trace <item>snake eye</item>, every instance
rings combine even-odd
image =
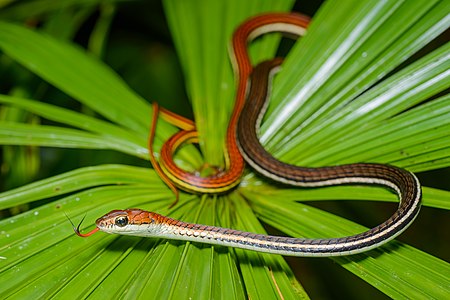
[[[115,225],[119,227],[123,227],[127,225],[128,223],[128,218],[125,216],[120,216],[115,219]]]

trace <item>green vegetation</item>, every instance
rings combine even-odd
[[[97,234],[85,239],[75,236],[64,212],[77,222],[87,213],[84,230],[92,229],[95,219],[113,209],[136,207],[154,211],[187,221],[265,233],[264,223],[286,235],[310,237],[336,237],[360,232],[367,227],[309,204],[324,200],[351,200],[364,204],[369,200],[396,202],[394,194],[377,187],[348,186],[312,189],[296,189],[275,185],[248,169],[239,187],[228,194],[217,196],[181,194],[180,204],[170,209],[174,196],[150,167],[146,145],[151,114],[150,100],[159,100],[165,107],[189,114],[190,108],[182,107],[186,89],[201,139],[200,147],[186,146],[176,155],[177,163],[188,169],[196,169],[205,162],[223,166],[223,145],[227,122],[234,100],[235,82],[227,50],[232,31],[247,17],[267,11],[289,11],[294,4],[292,0],[250,1],[164,0],[162,4],[184,77],[177,73],[177,58],[167,45],[146,44],[147,37],[137,35],[120,39],[113,39],[115,17],[133,5],[124,1],[38,0],[20,2],[0,1],[0,75],[2,79],[0,101],[0,142],[3,153],[0,204],[3,214],[0,224],[0,295],[14,299],[62,298],[223,299],[292,299],[307,298],[321,289],[337,289],[340,295],[357,298],[379,291],[392,298],[444,298],[449,292],[450,266],[444,260],[397,240],[367,253],[331,259],[332,263],[355,275],[346,282],[337,277],[340,287],[326,287],[317,282],[311,292],[302,285],[303,277],[311,277],[291,259],[291,266],[280,256],[190,243]],[[270,106],[262,128],[261,138],[266,148],[280,160],[300,165],[317,166],[356,162],[390,163],[418,173],[442,168],[448,179],[450,162],[450,99],[449,94],[450,44],[437,39],[450,25],[448,1],[345,1],[329,0],[319,8],[306,36],[294,44],[275,80]],[[272,35],[251,43],[250,52],[254,62],[274,57],[281,37]],[[424,186],[422,211],[432,208],[450,209],[450,191]],[[162,15],[149,11],[132,11],[138,24],[164,36]],[[177,129],[161,120],[157,129],[155,145],[156,152]],[[363,209],[357,212],[370,220],[380,221],[376,212]],[[364,280],[376,289],[349,291]],[[430,235],[446,224],[436,223],[423,234]],[[333,297],[333,291],[322,291],[321,297]],[[119,77],[110,66],[122,73]],[[327,258],[309,259],[324,262]]]

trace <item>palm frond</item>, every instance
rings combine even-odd
[[[48,202],[26,212],[0,221],[0,295],[21,298],[58,297],[147,298],[149,294],[161,299],[196,298],[256,299],[309,298],[283,257],[226,248],[157,239],[144,239],[97,234],[87,239],[81,239],[74,235],[64,213],[77,222],[87,213],[85,230],[92,228],[94,219],[113,209],[139,207],[193,222],[222,226],[263,233],[262,221],[291,236],[324,237],[348,235],[363,231],[365,227],[297,201],[340,199],[397,201],[389,192],[373,187],[337,187],[309,190],[275,187],[249,170],[241,185],[230,194],[211,197],[182,193],[180,203],[172,209],[168,208],[173,199],[170,191],[150,168],[132,166],[119,164],[101,165],[78,169],[26,185],[0,194],[0,209],[43,200]],[[274,83],[273,97],[262,131],[262,141],[273,154],[285,161],[298,164],[323,165],[367,161],[395,164],[417,172],[450,166],[449,114],[450,99],[443,91],[449,88],[449,68],[448,43],[412,62],[411,57],[450,26],[446,1],[337,1],[329,0],[317,13],[307,35],[295,44]],[[116,150],[146,160],[148,156],[146,142],[151,114],[151,106],[125,84],[109,67],[76,46],[12,23],[0,22],[0,48],[6,55],[63,92],[91,109],[101,117],[91,116],[25,97],[0,95],[0,104],[21,109],[58,124],[50,126],[3,120],[0,125],[0,143],[4,145],[26,145]],[[183,69],[201,140],[200,146],[206,162],[218,165],[223,164],[223,141],[235,91],[233,75],[226,48],[234,28],[247,17],[267,11],[288,11],[293,1],[185,1],[165,0],[164,6]],[[332,260],[392,298],[444,298],[447,292],[450,268],[448,263],[403,243],[395,241],[383,247],[362,254]],[[249,48],[255,62],[274,56],[280,37],[272,36],[259,40]],[[450,192],[424,187],[424,205],[448,209]],[[203,159],[194,147],[185,147],[177,156],[177,162],[191,167],[200,165]],[[161,120],[157,129],[156,150],[177,129]]]

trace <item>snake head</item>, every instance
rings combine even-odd
[[[143,236],[147,236],[151,235],[152,228],[151,225],[157,224],[159,215],[157,214],[139,209],[127,209],[125,210],[114,210],[106,214],[100,218],[96,220],[96,226],[102,231],[109,233],[121,234],[126,235]]]

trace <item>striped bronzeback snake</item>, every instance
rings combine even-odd
[[[239,80],[235,107],[229,124],[227,138],[227,169],[213,176],[203,178],[179,169],[172,160],[173,153],[182,142],[196,140],[198,137],[192,125],[174,136],[163,146],[161,157],[162,172],[166,182],[172,182],[179,187],[192,192],[209,193],[218,193],[231,189],[238,184],[244,168],[243,157],[250,166],[263,175],[281,183],[304,187],[316,187],[346,184],[372,184],[384,186],[396,192],[400,200],[399,208],[387,221],[367,231],[356,235],[338,238],[316,239],[293,238],[264,235],[218,227],[182,222],[155,213],[137,209],[115,210],[98,219],[94,230],[85,234],[80,233],[79,226],[75,230],[79,236],[88,236],[99,230],[109,233],[192,241],[241,248],[263,252],[295,256],[335,256],[359,253],[379,246],[396,237],[410,225],[419,212],[421,203],[421,190],[419,181],[413,174],[403,169],[387,165],[362,163],[318,168],[305,168],[284,163],[276,159],[262,147],[258,139],[257,133],[268,103],[270,79],[283,60],[277,59],[261,63],[252,70],[246,49],[247,42],[257,36],[267,32],[278,31],[302,35],[308,23],[307,18],[294,14],[268,14],[251,19],[239,27],[233,38],[234,59]]]

